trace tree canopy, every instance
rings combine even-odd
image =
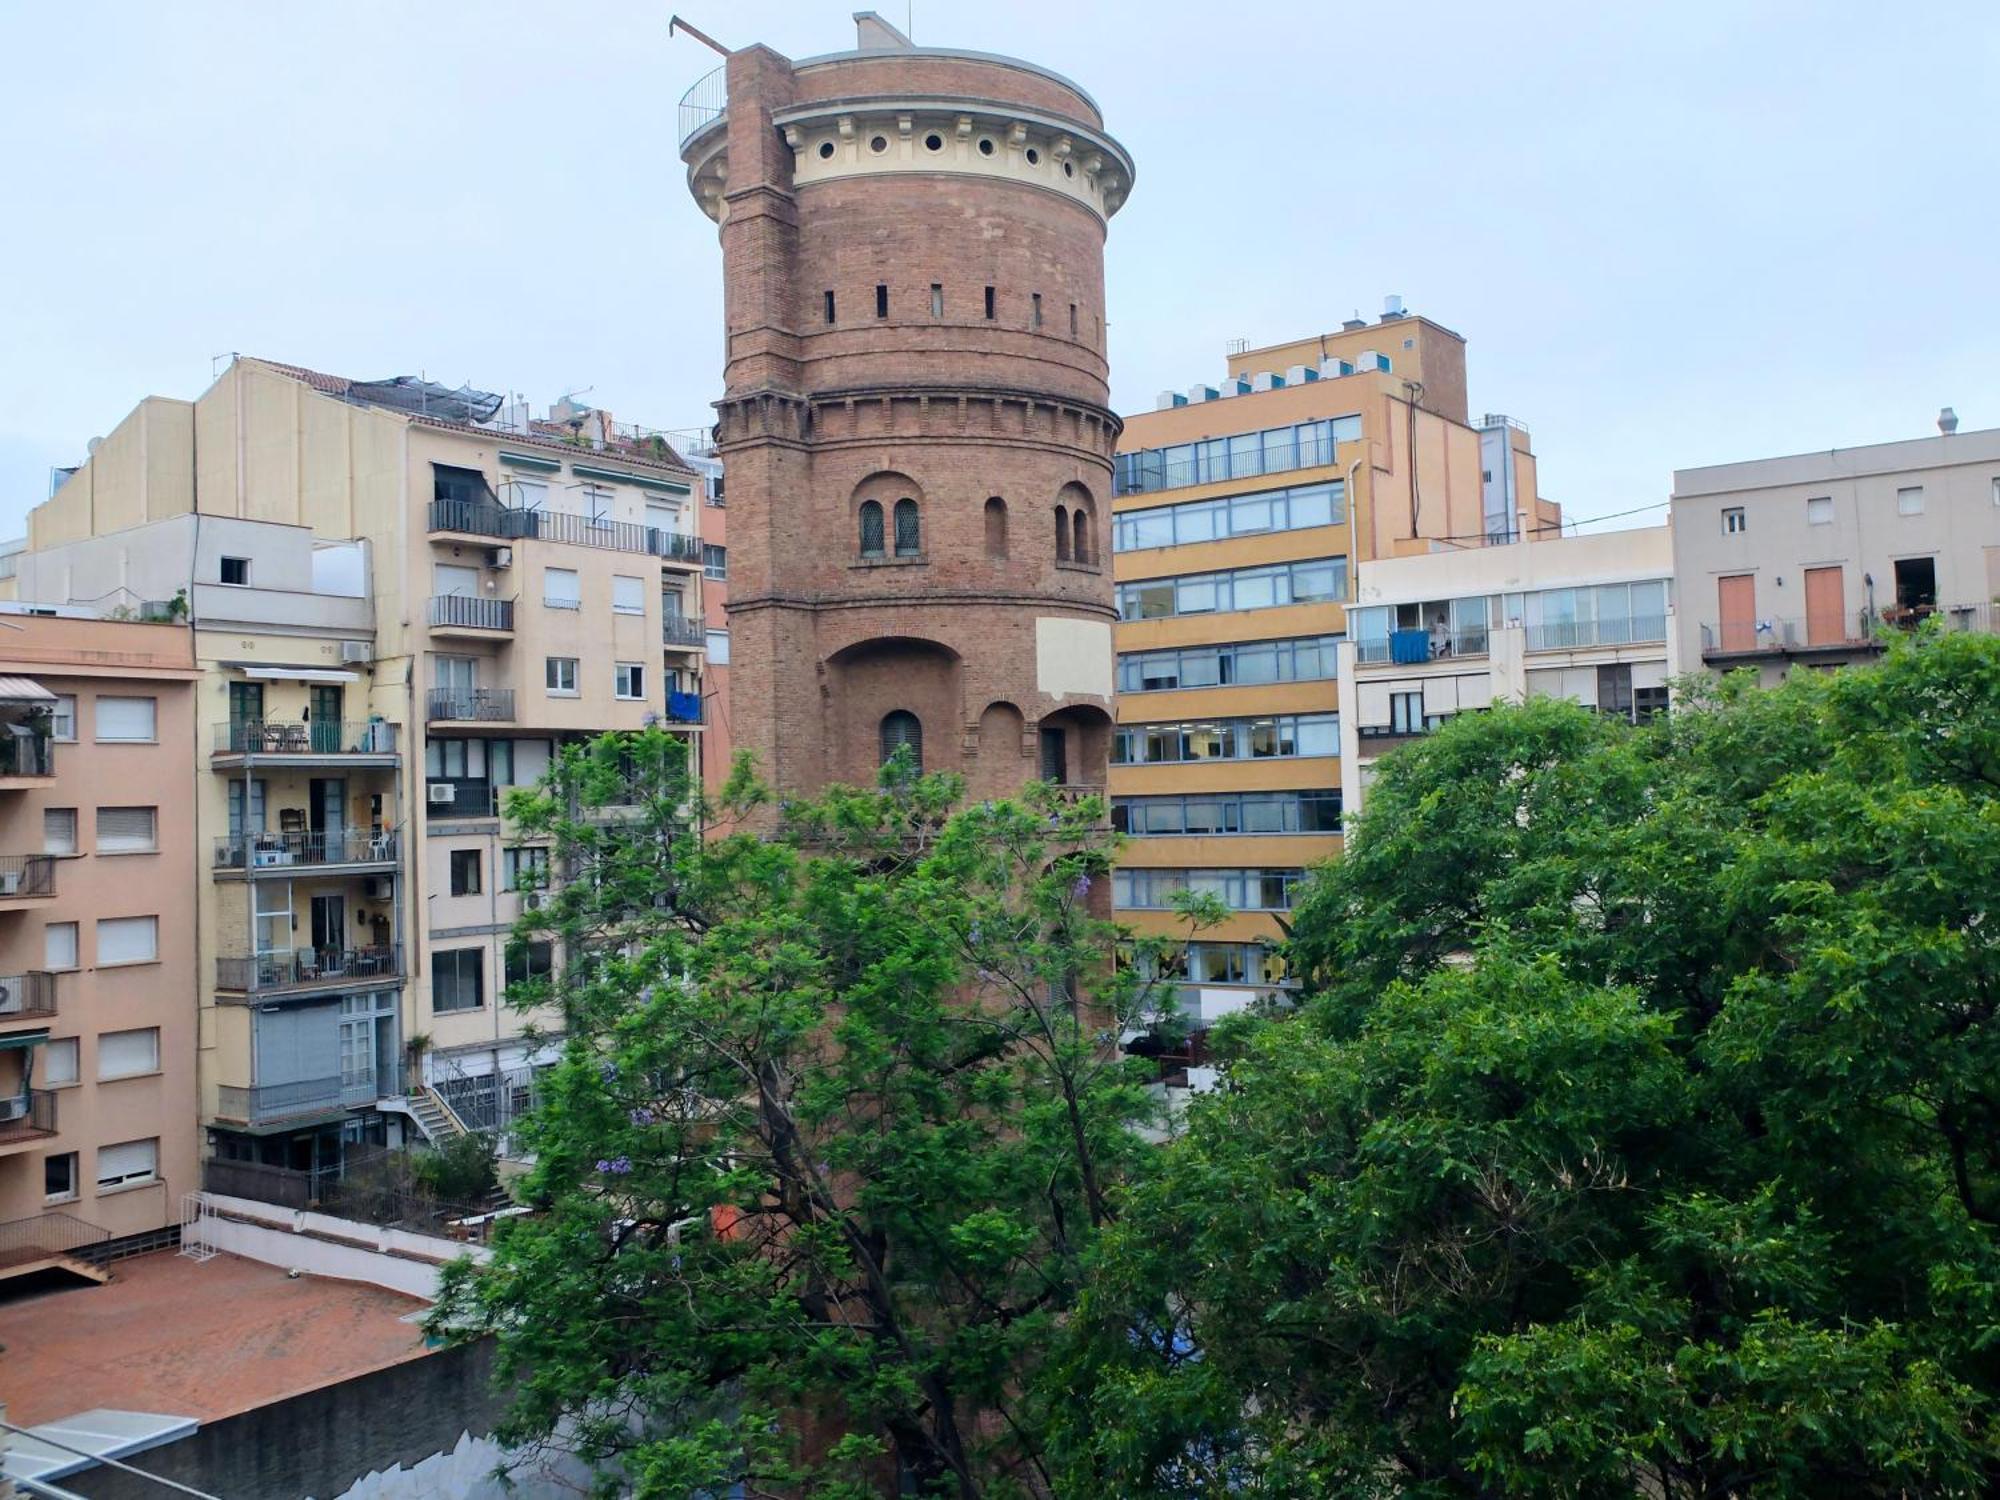
[[[1062,1494],[1331,1496],[1857,1496],[1985,1494],[2000,1484],[2000,1025],[2000,931],[2000,640],[1945,634],[1892,645],[1880,663],[1758,690],[1742,679],[1690,694],[1668,721],[1638,730],[1555,700],[1462,717],[1384,760],[1342,858],[1322,871],[1293,914],[1300,1012],[1246,1022],[1228,1040],[1227,1086],[1190,1111],[1187,1131],[1122,1205],[1051,1370],[1051,1458]]]

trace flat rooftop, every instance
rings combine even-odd
[[[280,1268],[223,1254],[202,1263],[165,1250],[115,1263],[110,1284],[61,1289],[0,1304],[0,1393],[10,1422],[29,1427],[95,1408],[175,1414],[206,1423],[427,1354],[420,1327],[409,1318],[427,1304],[371,1285],[312,1276],[291,1278]]]

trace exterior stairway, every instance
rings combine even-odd
[[[409,1113],[427,1140],[435,1147],[469,1133],[463,1122],[435,1090],[418,1082],[406,1096]]]
[[[44,1270],[59,1269],[98,1284],[109,1282],[110,1274],[99,1262],[101,1246],[111,1238],[109,1231],[64,1213],[48,1213],[0,1224],[0,1280]]]

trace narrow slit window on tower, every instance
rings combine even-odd
[[[1067,508],[1058,504],[1055,508],[1055,536],[1057,561],[1067,561],[1070,557],[1071,533]]]
[[[830,289],[824,292],[824,308],[825,322],[830,325],[836,322],[835,292]]]
[[[934,283],[930,285],[930,302],[931,314],[935,319],[944,316],[944,290],[942,285]]]
[[[913,499],[903,498],[896,502],[893,513],[895,555],[899,557],[914,557],[920,554],[921,542],[918,506]]]
[[[997,496],[988,498],[985,504],[985,539],[987,556],[991,559],[1004,559],[1007,555],[1007,508],[1004,500]]]
[[[1088,516],[1085,510],[1080,507],[1073,514],[1074,541],[1072,550],[1073,560],[1079,563],[1089,563],[1091,550]]]
[[[873,499],[862,502],[859,513],[860,553],[863,558],[882,558],[885,552],[884,517],[882,505]]]
[[[900,748],[907,746],[911,752],[914,768],[922,771],[922,733],[920,720],[910,711],[896,710],[884,716],[880,725],[880,761],[886,764]]]
[[[996,316],[996,287],[989,285],[984,288],[984,315],[987,320],[994,320]]]
[[[1079,318],[1077,305],[1073,301],[1069,306],[1069,333],[1073,338],[1079,335]]]
[[[1038,292],[1032,294],[1031,307],[1031,326],[1036,329],[1040,329],[1043,325],[1042,308],[1042,295]],[[829,309],[831,306],[831,293],[829,293]],[[828,320],[831,321],[831,313]]]
[[[875,314],[878,319],[887,318],[889,311],[889,290],[886,284],[877,284],[875,291]]]

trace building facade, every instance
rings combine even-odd
[[[11,1230],[0,1242],[0,1276],[38,1269],[56,1256],[167,1230],[180,1222],[180,1194],[198,1189],[196,1120],[197,968],[196,820],[192,800],[197,679],[189,632],[184,626],[35,616],[0,612],[0,1218]]]
[[[1349,639],[1339,647],[1343,803],[1348,814],[1361,811],[1375,759],[1457,715],[1535,696],[1562,697],[1638,723],[1666,710],[1670,680],[1679,669],[1672,582],[1673,550],[1670,528],[1664,526],[1400,557],[1360,564],[1354,605],[1347,612]]]
[[[21,599],[188,618],[199,668],[199,770],[192,798],[204,853],[201,916],[202,1111],[212,1149],[224,1157],[317,1172],[338,1171],[350,1147],[505,1126],[553,1044],[525,1039],[556,1024],[505,1005],[507,982],[553,955],[507,958],[507,932],[546,879],[547,852],[512,837],[501,814],[506,789],[534,784],[564,742],[662,720],[698,742],[705,643],[695,474],[662,437],[617,426],[605,414],[561,404],[544,420],[498,398],[401,381],[363,383],[242,357],[193,403],[149,398],[33,514],[15,582]]]
[[[1753,667],[1767,683],[1779,679],[1794,665],[1829,666],[1868,657],[1879,649],[1878,632],[1939,617],[1947,628],[1993,630],[2000,593],[2000,429],[1958,433],[1955,417],[1934,437],[1676,471],[1672,501],[1676,572],[1681,586],[1680,649],[1683,660],[1719,671]]]
[[[684,101],[682,153],[694,198],[720,226],[727,332],[724,399],[717,403],[716,450],[727,470],[729,649],[743,666],[731,680],[731,735],[782,794],[803,794],[829,782],[868,783],[889,753],[907,745],[925,769],[963,772],[974,796],[1008,791],[1037,776],[1102,787],[1110,741],[1112,618],[1107,529],[1116,416],[1108,409],[1102,270],[1106,223],[1129,192],[1133,166],[1082,89],[1044,69],[1011,59],[916,46],[876,17],[862,15],[857,51],[793,62],[759,45],[737,51]]]
[[[1527,431],[1504,416],[1467,421],[1463,339],[1392,301],[1382,318],[1293,343],[1231,353],[1224,383],[1161,396],[1157,410],[1128,418],[1118,453],[1112,530],[1117,586],[1117,723],[1111,778],[1115,822],[1130,837],[1113,884],[1118,919],[1145,935],[1185,935],[1188,923],[1170,908],[1179,891],[1210,891],[1231,914],[1187,943],[1182,1009],[1197,1031],[1281,981],[1274,952],[1294,890],[1310,867],[1340,850],[1344,709],[1336,665],[1358,562],[1442,544],[1471,549],[1560,527],[1559,511],[1539,498]]]

